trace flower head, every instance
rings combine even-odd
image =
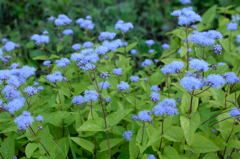
[[[189,66],[189,67],[199,72],[201,71],[206,72],[207,71],[209,67],[208,66],[209,64],[203,60],[199,59],[192,59],[191,61],[190,59]]]
[[[170,74],[173,73],[171,74],[179,73],[182,68],[184,67],[184,63],[179,61],[173,61],[173,62],[169,64],[164,66],[161,70],[162,73],[165,74]]]
[[[130,141],[133,134],[131,130],[128,130],[124,132],[122,136],[128,141]]]
[[[17,125],[19,130],[26,130],[30,125],[31,127],[31,125],[34,121],[34,120],[31,115],[30,112],[26,111],[24,111],[20,116],[16,117],[14,121],[16,125]]]
[[[129,84],[127,82],[121,81],[120,84],[117,85],[117,88],[122,91],[128,89],[129,88]]]

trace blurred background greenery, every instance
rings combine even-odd
[[[97,24],[95,31],[96,33],[107,29],[107,26],[113,26],[119,18],[131,22],[135,25],[135,32],[132,34],[138,34],[138,38],[152,39],[162,41],[167,37],[163,36],[165,32],[171,30],[176,27],[176,19],[170,15],[173,10],[182,6],[177,0],[0,0],[0,18],[1,32],[2,36],[7,35],[17,40],[29,39],[32,34],[44,30],[45,24],[49,16],[56,16],[59,14],[65,14],[74,19],[90,15],[93,17],[93,21]],[[192,0],[192,5],[199,14],[204,13],[207,9],[216,4],[219,6],[225,6],[232,5],[235,7],[240,5],[240,0]]]

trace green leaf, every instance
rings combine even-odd
[[[109,139],[110,144],[110,148],[112,148],[116,146],[122,142],[123,140],[123,138],[112,138],[114,139]],[[108,150],[108,146],[107,139],[103,141],[100,143],[100,151],[107,151]]]
[[[74,118],[72,118],[72,114],[70,112],[62,111],[58,111],[56,112],[51,113],[47,116],[46,120],[47,122],[53,124],[55,126],[60,127],[69,125],[74,122]]]
[[[92,153],[94,153],[94,144],[91,142],[87,140],[77,137],[71,137],[71,141],[72,140],[77,144],[83,148],[87,150]]]
[[[132,109],[123,109],[125,110],[120,110],[110,114],[111,115],[107,116],[107,121],[109,125],[109,126],[113,126],[118,124],[122,119],[130,113]]]
[[[137,45],[137,42],[136,42],[129,44],[126,48],[127,53],[128,52],[132,49]]]
[[[49,58],[49,60],[56,59],[60,58],[59,57],[58,55],[52,54]]]
[[[28,143],[25,149],[25,153],[27,158],[31,158],[31,157],[34,152],[38,147],[38,144],[34,143]]]
[[[184,137],[184,135],[183,131],[180,127],[176,126],[172,126],[168,128],[164,134],[164,137],[169,140],[175,142],[179,142],[183,141]]]
[[[1,144],[0,151],[4,158],[8,159],[12,159],[15,155],[15,140],[13,136],[10,136],[6,138]]]
[[[32,59],[34,60],[47,60],[49,58],[47,56],[43,55],[41,56],[37,56]]]
[[[136,144],[136,138],[137,137],[133,136],[129,143],[129,151],[130,159],[136,159],[139,152],[139,149],[137,145]]]
[[[93,131],[95,132],[100,131],[104,131],[104,122],[102,118],[96,118],[93,120],[91,119],[83,123],[77,130],[78,131]]]
[[[177,151],[175,151],[177,150],[172,147],[168,146],[167,145],[164,149],[164,156],[168,159],[179,159],[180,157]]]
[[[219,151],[220,149],[216,144],[209,139],[199,134],[195,134],[193,137],[193,141],[191,145],[190,146],[193,152],[198,153],[205,153]]]

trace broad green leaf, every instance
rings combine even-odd
[[[205,153],[219,151],[220,149],[216,144],[209,139],[201,135],[196,133],[193,137],[193,140],[190,146],[193,152],[198,153]]]
[[[91,142],[82,138],[78,137],[71,137],[71,141],[72,140],[77,144],[83,148],[87,150],[92,153],[94,152],[94,144]]]
[[[25,149],[25,153],[27,158],[31,158],[31,157],[34,152],[38,147],[38,144],[34,143],[28,143]]]
[[[0,151],[4,158],[8,159],[12,159],[15,155],[15,140],[13,136],[8,136],[1,144]]]
[[[37,56],[32,59],[34,60],[47,60],[49,58],[47,56],[43,55],[41,56]]]
[[[172,126],[166,130],[164,134],[164,137],[169,140],[175,142],[179,142],[183,141],[184,137],[184,135],[183,131],[180,127],[176,126]]]
[[[122,138],[111,138],[113,139],[109,139],[110,144],[110,148],[112,148],[116,146],[121,143],[124,139]],[[99,146],[100,146],[100,151],[107,151],[108,150],[108,146],[107,139],[103,141],[102,141]]]
[[[120,110],[113,113],[108,116],[107,117],[107,121],[109,125],[109,126],[113,126],[118,124],[122,119],[130,113],[132,109],[123,109],[125,110]]]
[[[102,118],[96,118],[93,120],[91,119],[83,123],[77,130],[78,131],[93,131],[95,132],[100,131],[104,131],[104,122]]]
[[[175,148],[168,146],[167,145],[164,149],[164,156],[168,159],[180,159],[180,157],[178,153]]]

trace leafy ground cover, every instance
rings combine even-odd
[[[94,23],[94,17],[88,15],[81,18],[71,17],[72,13],[46,17],[46,21],[39,21],[38,27],[30,31],[9,33],[9,39],[2,38],[0,54],[1,65],[0,76],[0,104],[1,108],[0,119],[0,157],[6,159],[19,158],[62,159],[95,158],[104,159],[108,158],[129,159],[141,158],[146,159],[186,159],[190,158],[197,159],[239,158],[240,144],[239,138],[240,96],[239,76],[240,72],[240,59],[239,54],[240,32],[238,26],[240,19],[238,12],[239,8],[234,6],[220,7],[209,2],[209,8],[201,15],[197,13],[188,0],[182,0],[182,5],[176,5],[176,10],[168,13],[176,27],[162,32],[154,38],[142,39],[144,35],[140,35],[138,26],[132,21],[116,20],[113,24]],[[166,39],[156,40],[163,34]]]

